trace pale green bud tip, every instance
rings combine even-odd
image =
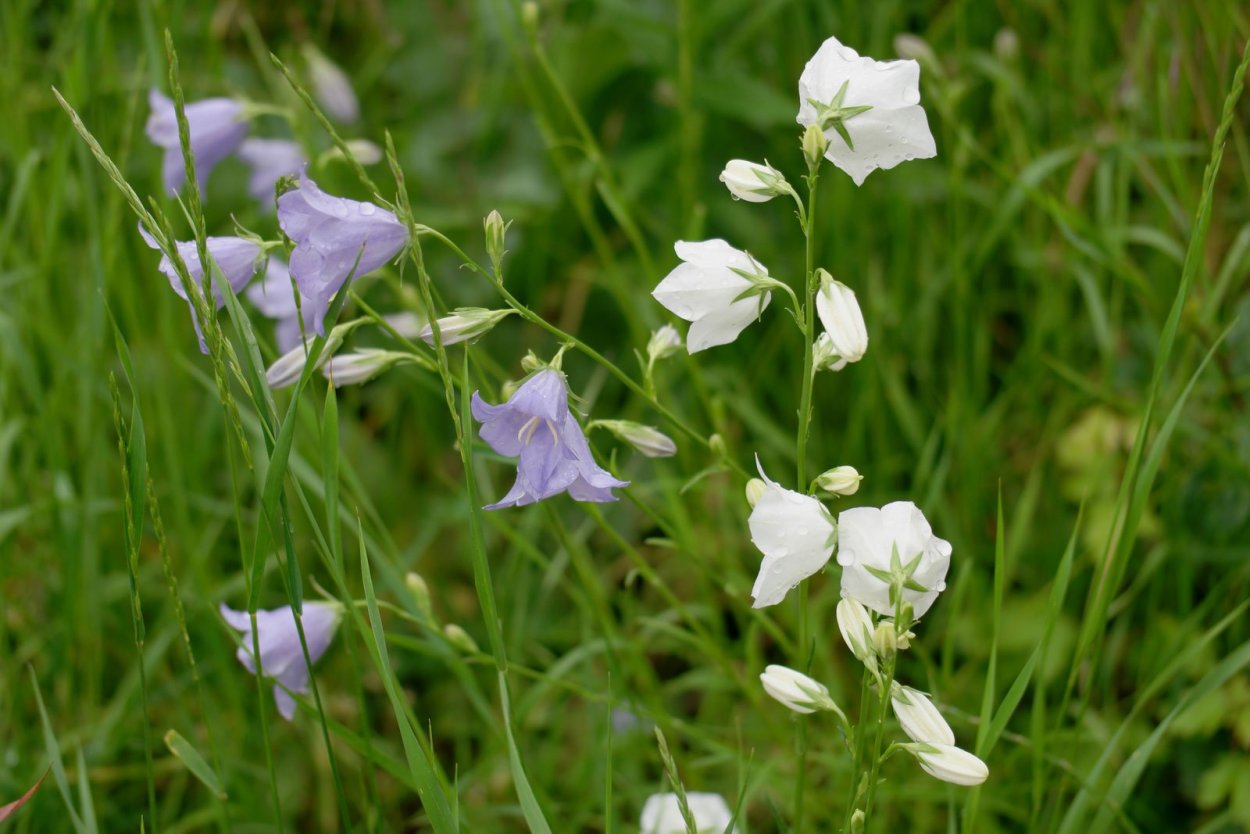
[[[674,326],[666,324],[653,332],[648,342],[647,349],[648,359],[651,363],[674,354],[680,350],[683,344],[682,337]]]
[[[455,624],[447,624],[443,630],[444,635],[448,641],[462,651],[468,654],[478,654],[480,650],[477,644],[469,634],[461,627]]]
[[[523,24],[527,27],[534,27],[538,24],[539,18],[539,8],[537,3],[532,0],[528,0],[521,5],[521,19]]]
[[[405,585],[413,597],[418,610],[429,620],[433,622],[433,613],[430,593],[428,585],[423,578],[417,572],[408,572],[405,577]]]
[[[854,467],[847,465],[842,465],[826,471],[816,478],[816,484],[817,488],[827,493],[835,495],[849,496],[857,492],[863,478]]]
[[[544,362],[531,351],[521,360],[521,367],[528,373],[532,373],[548,366]]]
[[[807,126],[803,135],[801,144],[804,156],[810,169],[818,166],[828,147],[828,140],[816,122]]]
[[[747,483],[745,489],[745,495],[748,503],[753,509],[768,487],[763,480],[756,478],[752,478]]]
[[[882,657],[888,657],[894,655],[898,649],[898,642],[894,624],[888,621],[883,621],[877,625],[873,635],[873,643],[875,652]]]
[[[851,817],[850,830],[852,834],[863,834],[866,824],[866,817],[863,809],[856,809]]]
[[[827,688],[810,677],[790,668],[778,665],[768,665],[760,676],[761,683],[768,694],[783,705],[795,712],[802,714],[809,714],[819,710],[836,711],[836,706],[829,695]]]

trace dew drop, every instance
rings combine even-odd
[[[360,208],[360,214],[366,216],[370,216],[376,213],[376,207],[370,203],[363,203]]]

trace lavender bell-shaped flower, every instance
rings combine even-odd
[[[251,168],[248,185],[249,194],[265,207],[272,211],[275,184],[281,177],[297,175],[307,161],[302,146],[293,140],[250,138],[242,142],[238,150],[238,157]]]
[[[310,669],[306,663],[291,606],[285,606],[277,609],[256,611],[256,622],[262,674],[279,682],[272,689],[279,713],[288,721],[293,720],[296,704],[290,693],[305,693],[309,691]],[[315,664],[325,652],[335,635],[343,607],[336,603],[306,602],[303,606],[302,621],[309,659]],[[236,653],[237,660],[252,674],[256,674],[251,618],[247,612],[230,609],[223,602],[219,610],[228,625],[242,634],[241,644]]]
[[[247,297],[262,314],[277,321],[275,335],[279,354],[285,354],[301,343],[301,315],[303,320],[303,330],[308,331],[313,327],[312,312],[313,304],[307,297],[300,294],[297,307],[296,290],[292,285],[288,265],[280,258],[270,255],[265,271],[259,280],[247,289]]]
[[[197,181],[202,191],[211,169],[234,152],[249,132],[243,104],[233,99],[218,97],[185,104],[185,115],[188,123],[190,146],[195,161]],[[154,88],[148,93],[151,112],[144,129],[149,139],[164,150],[163,167],[163,178],[166,189],[176,194],[185,183],[185,167],[182,155],[174,102]]]
[[[234,292],[238,293],[244,288],[256,272],[263,248],[256,242],[235,236],[224,237],[208,236],[206,240],[207,251]],[[190,303],[182,282],[169,258],[163,254],[158,268],[168,279],[175,293],[189,303],[194,326],[199,337],[201,352],[208,352],[194,306]],[[179,256],[185,264],[190,277],[199,286],[203,286],[204,273],[198,251],[196,241],[174,241]],[[161,246],[140,223],[139,232],[148,246],[159,251]],[[215,284],[213,290],[217,309],[225,305],[225,298]]]
[[[408,241],[408,229],[392,213],[373,204],[337,197],[325,193],[301,171],[298,187],[281,195],[278,200],[278,221],[286,235],[296,244],[290,259],[290,271],[301,291],[311,302],[313,328],[320,336],[325,334],[324,317],[333,299],[350,275],[360,277],[382,266],[402,250]]]
[[[606,502],[618,500],[611,489],[627,486],[629,482],[619,480],[595,463],[582,429],[568,407],[568,390],[564,375],[555,369],[547,368],[535,374],[522,384],[505,404],[489,405],[474,391],[471,403],[473,417],[483,424],[479,434],[498,454],[518,458],[516,481],[505,497],[485,510],[528,505],[565,491],[577,501]]]

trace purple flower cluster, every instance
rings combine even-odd
[[[491,405],[483,401],[476,391],[471,397],[472,414],[482,425],[480,435],[498,454],[518,458],[516,482],[503,498],[485,509],[528,505],[565,491],[577,501],[608,502],[617,500],[611,489],[628,486],[629,482],[619,480],[595,463],[583,431],[568,407],[568,391],[564,374],[549,368],[532,375],[505,404]]]

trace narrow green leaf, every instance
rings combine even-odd
[[[185,767],[219,799],[226,799],[227,795],[220,781],[210,765],[193,745],[174,729],[170,729],[164,736],[164,743],[171,753],[182,762]]]

